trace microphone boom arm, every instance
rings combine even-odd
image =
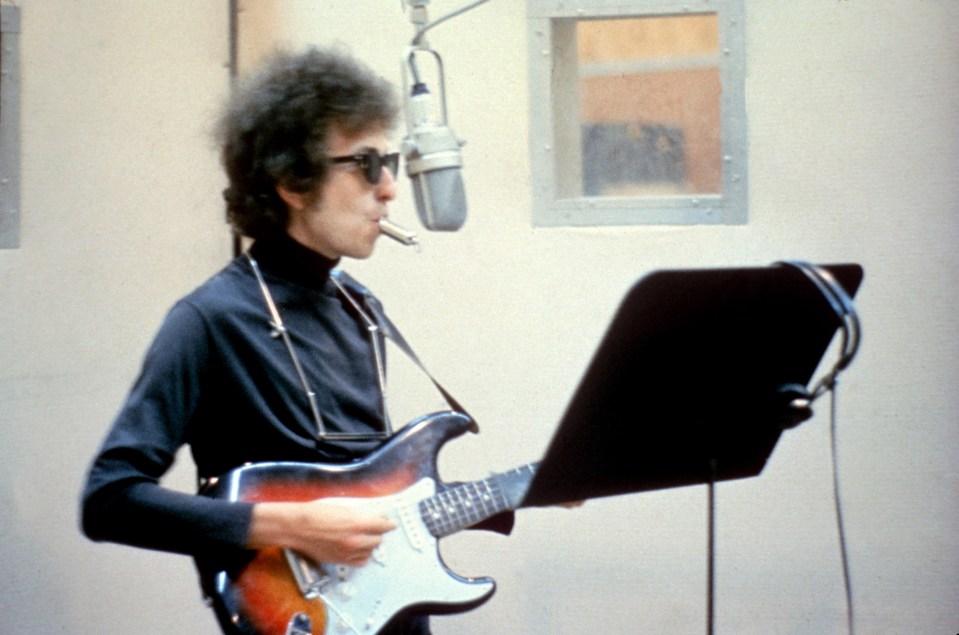
[[[442,23],[460,15],[482,4],[488,2],[488,0],[476,0],[471,3],[453,11],[431,22],[427,22],[427,16],[426,7],[429,3],[429,0],[406,0],[413,9],[411,20],[416,29],[415,35],[410,45],[419,48],[425,45],[428,48],[423,42],[423,38],[426,32]]]

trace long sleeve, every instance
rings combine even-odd
[[[148,351],[140,374],[91,467],[82,498],[82,528],[88,537],[155,549],[191,554],[218,548],[244,546],[253,505],[212,500],[193,494],[169,490],[160,485],[160,479],[169,469],[179,448],[188,440],[190,420],[196,410],[208,365],[209,341],[203,319],[191,305],[181,302],[171,310]]]

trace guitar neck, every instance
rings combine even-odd
[[[505,511],[517,509],[521,504],[538,466],[535,462],[503,473],[495,474],[484,480],[454,484],[435,495],[422,500],[419,504],[420,513],[425,524],[433,536],[442,537],[450,535]]]

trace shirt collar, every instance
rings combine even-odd
[[[265,271],[300,285],[319,290],[324,289],[329,281],[330,271],[339,264],[339,259],[330,259],[312,250],[298,242],[283,231],[258,239],[250,248],[250,253],[261,265]]]

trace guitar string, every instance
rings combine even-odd
[[[449,535],[462,528],[476,523],[509,508],[509,502],[496,482],[492,478],[477,482],[461,484],[438,493],[422,501],[420,506],[422,517],[430,532],[437,536]],[[473,495],[468,492],[472,487]]]
[[[420,501],[419,505],[422,519],[432,534],[438,536],[448,535],[462,528],[479,522],[513,506],[495,477],[484,480],[459,484]],[[511,473],[521,476],[525,474],[531,477],[536,473],[539,464],[531,462],[498,476],[505,476]]]

